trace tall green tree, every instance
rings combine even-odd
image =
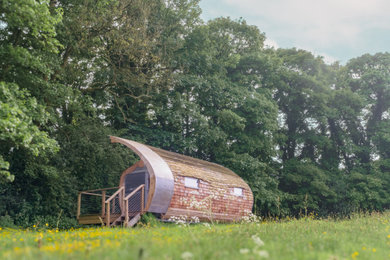
[[[388,137],[390,104],[389,100],[390,90],[390,76],[389,71],[390,61],[390,57],[389,53],[378,53],[374,55],[367,54],[349,61],[341,73],[340,88],[349,95],[348,101],[352,97],[359,102],[353,102],[343,103],[345,108],[353,112],[343,116],[341,122],[344,130],[347,134],[344,139],[344,144],[349,148],[346,152],[344,164],[349,174],[347,184],[353,183],[354,185],[349,186],[350,196],[348,196],[355,208],[370,210],[377,209],[384,209],[389,200],[388,191],[389,177],[389,170],[387,167],[388,158],[387,135]]]
[[[281,60],[281,67],[277,86],[274,93],[274,98],[278,104],[279,110],[279,125],[278,146],[280,150],[281,167],[280,171],[281,175],[279,188],[288,194],[286,207],[294,214],[310,211],[320,212],[326,215],[327,200],[331,200],[336,194],[329,187],[332,178],[327,163],[324,159],[324,153],[331,144],[328,133],[327,116],[329,109],[327,104],[330,97],[332,82],[331,72],[320,57],[316,57],[308,51],[292,49],[280,49],[275,52]]]
[[[12,167],[12,158],[17,155],[20,150],[25,150],[36,157],[46,151],[53,152],[59,149],[57,144],[45,131],[45,126],[49,116],[45,109],[45,103],[41,101],[49,98],[48,92],[52,91],[53,87],[48,80],[52,72],[52,58],[59,50],[61,46],[56,37],[55,27],[61,20],[61,9],[55,9],[53,13],[49,12],[49,1],[21,0],[6,0],[1,3],[0,10],[1,14],[0,23],[0,99],[0,154],[1,180],[7,179],[12,180],[18,173],[13,171],[9,172],[10,162]]]
[[[269,175],[276,174],[267,164],[272,161],[274,153],[274,144],[273,133],[276,129],[277,108],[271,97],[272,87],[269,72],[273,70],[272,62],[263,51],[264,36],[255,26],[250,26],[243,20],[234,21],[228,18],[220,18],[203,25],[199,25],[186,36],[182,48],[176,52],[178,68],[172,79],[172,87],[158,94],[152,110],[152,119],[161,130],[172,133],[170,141],[166,140],[157,145],[166,149],[185,153],[189,155],[219,163],[231,168],[249,181],[258,198],[257,210],[277,211],[277,205],[281,195],[276,191],[277,180]]]

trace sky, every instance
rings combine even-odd
[[[327,63],[339,62],[344,65],[349,59],[358,57],[366,53],[374,54],[378,52],[390,52],[390,0],[385,0],[201,0],[200,5],[202,9],[202,17],[205,21],[226,15],[233,19],[244,18],[248,24],[257,26],[267,37],[266,44],[278,48],[290,48],[294,47],[310,51],[317,55],[323,56]]]

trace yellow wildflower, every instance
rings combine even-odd
[[[351,256],[354,260],[359,254],[356,250]]]
[[[364,246],[363,245],[362,250],[366,250],[366,247]]]
[[[375,253],[376,252],[376,248],[373,248],[372,251],[373,252]]]

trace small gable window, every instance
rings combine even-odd
[[[234,187],[233,190],[233,194],[236,196],[243,196],[243,188]]]
[[[184,181],[185,187],[194,188],[198,189],[199,187],[199,179],[191,177],[184,177]]]

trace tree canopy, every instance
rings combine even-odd
[[[218,163],[232,169],[248,182],[254,193],[256,214],[271,216],[299,215],[314,212],[324,216],[331,214],[346,215],[358,210],[383,210],[390,208],[390,53],[367,54],[350,60],[346,65],[326,64],[323,58],[301,49],[272,49],[264,47],[265,35],[257,26],[248,25],[244,19],[234,20],[224,17],[205,22],[200,18],[199,0],[116,0],[106,1],[46,0],[3,0],[0,5],[0,194],[3,202],[0,206],[0,216],[10,216],[16,225],[26,225],[41,217],[51,217],[62,212],[70,219],[74,216],[77,190],[116,185],[121,171],[137,160],[136,156],[119,146],[109,144],[107,135],[118,135],[165,149]]]

